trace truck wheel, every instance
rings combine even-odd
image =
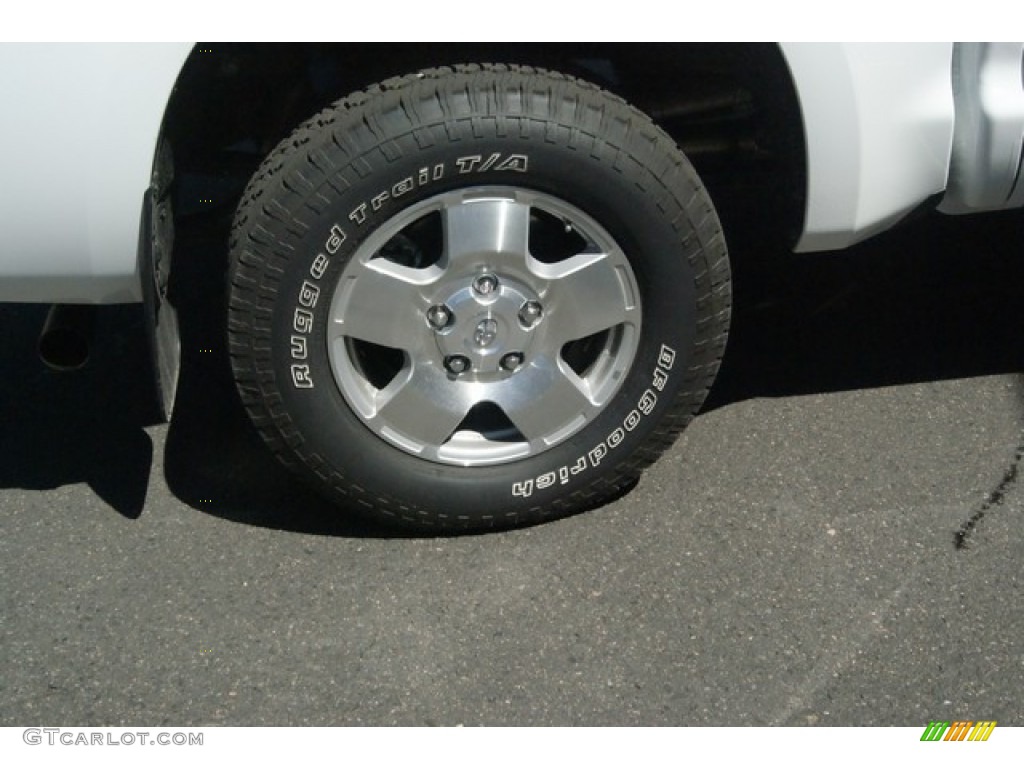
[[[558,517],[595,505],[633,481],[697,412],[717,370],[727,335],[730,300],[729,265],[716,213],[692,166],[668,137],[636,110],[592,85],[559,74],[517,67],[468,66],[427,71],[381,83],[340,101],[302,125],[268,157],[249,184],[236,214],[230,245],[229,341],[235,379],[253,423],[279,459],[343,504],[383,520],[417,528],[450,531],[504,527]]]

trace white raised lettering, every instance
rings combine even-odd
[[[644,415],[649,415],[655,408],[657,401],[657,396],[648,388],[643,394],[639,401],[637,406]]]
[[[336,254],[341,245],[346,239],[345,233],[338,224],[333,224],[330,233],[325,245],[325,250],[332,255]]]
[[[319,287],[308,281],[304,281],[299,293],[298,300],[300,305],[311,309],[315,307],[319,297],[320,291]]]
[[[548,472],[536,479],[536,488],[539,490],[546,488],[552,485],[556,482],[557,476],[555,472]]]
[[[291,367],[291,374],[294,386],[300,389],[310,389],[314,387],[309,366],[305,364],[293,364]]]
[[[513,496],[526,497],[532,496],[534,481],[531,479],[521,482],[517,482],[512,485],[512,492]]]
[[[609,451],[603,442],[593,448],[588,454],[588,458],[592,467],[596,468]]]
[[[405,194],[413,189],[415,185],[412,177],[407,177],[407,178],[394,185],[391,191],[392,198],[397,198]]]
[[[528,160],[526,155],[518,154],[510,155],[495,167],[495,171],[506,171],[527,172]]]
[[[296,308],[294,313],[293,324],[294,330],[299,333],[310,333],[313,326],[313,314],[307,310]]]
[[[363,224],[366,218],[366,204],[362,203],[349,214],[348,218],[358,225]]]
[[[480,163],[482,159],[479,155],[460,157],[455,161],[459,169],[459,173],[463,174],[471,172],[475,169],[476,165]]]
[[[329,260],[327,256],[323,254],[318,254],[315,258],[310,268],[310,275],[315,279],[319,280],[323,275],[326,269],[329,264]]]
[[[623,425],[627,431],[633,431],[640,422],[641,416],[639,412],[634,409],[627,416],[624,421]]]
[[[666,370],[671,370],[674,364],[676,353],[674,350],[665,345],[662,345],[659,353],[658,364]]]

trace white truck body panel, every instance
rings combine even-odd
[[[99,303],[133,302],[142,300],[137,261],[140,216],[144,193],[149,185],[159,129],[173,85],[191,49],[191,44],[0,44],[0,99],[5,106],[0,113],[0,284],[0,301]]]
[[[174,84],[193,46],[180,44],[0,44],[0,96],[6,106],[0,115],[0,277],[0,301],[68,303],[116,303],[142,300],[137,252],[141,206],[150,181],[160,126]],[[1024,185],[1020,184],[1021,134],[1024,130],[1024,90],[1020,82],[1021,44],[979,44],[959,58],[976,62],[978,88],[955,79],[953,43],[876,44],[785,43],[780,46],[792,75],[802,114],[806,144],[807,178],[805,222],[796,251],[840,249],[885,229],[923,203],[949,190],[942,210],[961,212],[980,202],[987,208],[1024,204]],[[993,192],[988,184],[992,169],[1011,180],[1009,191]],[[963,111],[977,102],[981,111],[976,131]],[[987,198],[1002,195],[995,205]]]
[[[951,84],[952,44],[833,44],[804,43],[781,45],[799,95],[807,144],[807,201],[804,230],[795,250],[810,251],[842,248],[884,229],[946,187],[954,123],[954,105]]]

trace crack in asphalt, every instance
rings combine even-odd
[[[954,534],[954,546],[958,551],[967,548],[968,538],[992,507],[1002,505],[1007,493],[1018,480],[1020,463],[1024,457],[1024,438],[1018,445],[1011,463],[1000,482],[991,492],[986,499],[969,517]]]

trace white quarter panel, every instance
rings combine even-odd
[[[950,158],[954,112],[951,79],[952,43],[882,44],[833,44],[802,43],[781,45],[799,95],[807,144],[808,184],[804,232],[797,246],[798,252],[842,248],[886,228],[933,195],[945,190]]]
[[[156,141],[167,101],[177,76],[192,46],[188,44],[0,44],[0,301],[115,303],[142,300],[137,267],[138,232],[144,192],[149,185]]]

